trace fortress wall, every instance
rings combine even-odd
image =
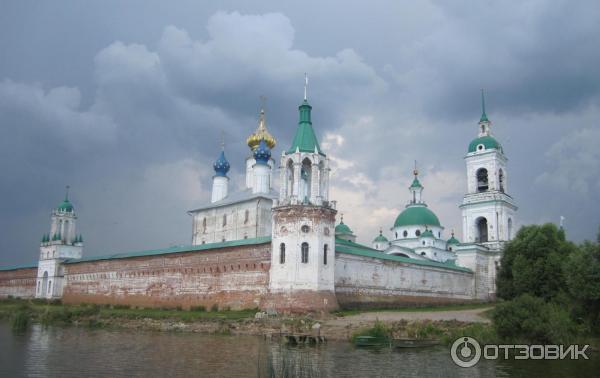
[[[235,309],[260,307],[268,286],[270,262],[270,243],[239,246],[200,251],[72,263],[65,265],[65,283],[63,303],[121,304],[144,307],[181,307],[185,309],[201,305],[208,309],[216,304],[221,308],[229,307]]]
[[[419,306],[471,302],[474,297],[474,280],[473,273],[469,272],[392,261],[363,256],[336,253],[335,289],[339,305],[344,308],[377,307]]]
[[[37,268],[21,268],[23,269],[4,270],[0,271],[0,298],[7,298],[8,296],[24,298],[33,298],[35,295]]]

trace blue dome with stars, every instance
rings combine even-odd
[[[267,164],[271,156],[271,151],[264,140],[261,140],[258,146],[254,152],[254,157],[256,161],[256,163],[263,164]]]
[[[214,162],[213,167],[215,171],[215,175],[218,176],[226,176],[226,175],[230,168],[230,165],[225,156],[224,151],[221,151],[219,158]]]

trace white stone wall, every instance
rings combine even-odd
[[[423,303],[432,302],[424,298],[436,298],[441,301],[446,300],[468,301],[474,299],[474,286],[473,273],[448,269],[411,264],[341,253],[336,253],[335,279],[336,295],[355,296],[358,302],[378,301],[385,297],[392,302],[396,296],[399,301],[403,298],[414,298],[406,301],[419,301],[418,297],[423,298]]]
[[[475,245],[462,245],[456,247],[455,252],[457,256],[456,264],[470,269],[475,272],[474,281],[474,286],[475,290],[474,297],[480,300],[494,300],[496,297],[496,278],[502,254],[501,251],[488,250],[487,247]]]
[[[271,231],[271,214],[272,200],[267,198],[254,198],[247,201],[198,211],[193,213],[193,233],[192,244],[197,245],[216,242],[236,240],[265,236],[269,236]],[[226,219],[225,225],[223,224],[225,215]]]

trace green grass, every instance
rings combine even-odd
[[[76,321],[85,324],[89,324],[97,327],[102,324],[102,320],[119,319],[155,319],[176,320],[186,322],[209,320],[237,320],[253,318],[258,309],[209,311],[201,311],[198,307],[191,311],[187,311],[179,309],[153,308],[133,308],[123,305],[94,305],[90,304],[74,305],[68,305],[37,300],[6,299],[0,301],[0,318],[11,319],[17,314],[27,314],[27,319],[44,324],[69,324]]]
[[[333,314],[340,317],[354,315],[371,312],[427,312],[450,311],[455,311],[476,309],[493,308],[495,304],[491,303],[478,303],[474,304],[462,304],[439,306],[408,307],[392,308],[382,308],[360,309],[345,309],[333,312]]]

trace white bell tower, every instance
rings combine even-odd
[[[329,160],[321,150],[314,132],[311,119],[311,107],[307,101],[305,91],[305,98],[299,108],[300,118],[296,134],[291,147],[282,153],[280,166],[281,174],[281,184],[279,201],[272,208],[272,245],[270,279],[269,286],[273,302],[268,305],[284,311],[300,311],[316,307],[326,311],[337,308],[334,285],[335,257],[335,210],[328,200]]]
[[[491,132],[491,123],[486,115],[484,94],[482,89],[482,113],[479,123],[479,134],[469,145],[468,153],[465,157],[467,172],[467,192],[460,207],[462,211],[463,225],[463,243],[481,243],[494,250],[501,249],[503,242],[513,239],[515,231],[515,215],[517,208],[512,197],[508,194],[507,175],[507,159],[501,145],[493,136]]]
[[[64,201],[57,208],[52,211],[51,218],[51,230],[49,234],[45,234],[42,238],[40,250],[36,288],[36,298],[47,298],[49,299],[62,297],[64,272],[62,262],[67,259],[78,259],[82,257],[83,243],[83,239],[81,235],[76,235],[76,221],[77,217],[73,207],[68,198],[68,190],[68,185]]]

